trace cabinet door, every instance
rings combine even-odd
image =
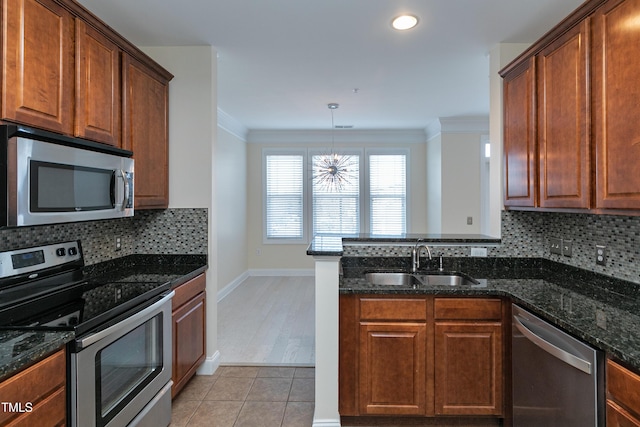
[[[589,208],[591,195],[590,154],[590,144],[589,95],[587,79],[589,21],[587,20],[572,29],[542,51],[537,57],[538,125],[540,200],[540,207]]]
[[[75,135],[115,146],[120,146],[121,101],[120,72],[120,50],[116,45],[95,29],[78,19],[76,23],[76,108]]]
[[[205,340],[205,293],[202,292],[173,312],[173,365],[172,378],[174,382],[172,390],[172,396],[175,396],[192,376],[197,368],[205,358],[206,353]]]
[[[467,323],[455,322],[436,322],[435,329],[435,410],[437,415],[503,415],[502,371],[503,367],[502,352],[502,323],[488,322]]]
[[[360,414],[397,415],[426,415],[426,376],[425,372],[426,354],[426,323],[370,323],[362,322],[360,326],[359,384]]]
[[[504,107],[504,186],[504,206],[512,206],[533,207],[537,204],[536,165],[536,128],[535,109],[536,105],[535,84],[535,62],[533,58],[504,77],[503,85]]]
[[[640,32],[634,24],[640,11],[640,0],[609,1],[594,14],[593,21],[593,59],[594,121],[596,156],[596,208],[640,209],[640,124],[638,120],[640,116],[640,57],[637,50],[640,45]]]
[[[168,208],[168,82],[140,62],[125,54],[123,58],[123,85],[124,89],[123,98],[123,148],[134,152],[135,163],[134,181],[135,203],[135,209],[155,209]]]
[[[73,48],[74,38],[74,21],[72,15],[61,6],[52,0],[17,0],[3,2],[2,35],[4,41],[3,58],[2,102],[2,118],[11,121],[23,123],[60,133],[72,134],[73,130],[74,56]]]

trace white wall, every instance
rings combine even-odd
[[[481,234],[483,219],[481,181],[481,158],[484,154],[483,137],[489,131],[489,117],[471,117],[439,118],[440,125],[432,129],[433,136],[428,140],[426,165],[428,178],[426,191],[428,200],[428,217],[429,233],[459,234]],[[472,225],[467,224],[467,217],[472,217]]]
[[[481,195],[480,186],[480,153],[481,135],[477,133],[442,133],[442,162],[441,167],[443,187],[442,192],[442,233],[480,234],[481,220],[480,199]],[[467,217],[473,217],[473,225],[467,225]]]
[[[215,171],[217,186],[216,201],[218,232],[218,291],[238,280],[248,269],[247,195],[247,145],[245,141],[224,129],[218,127],[218,136],[216,150]]]
[[[294,132],[268,133],[257,135],[250,135],[247,152],[248,158],[247,168],[248,178],[247,203],[249,270],[312,270],[314,266],[313,259],[305,254],[308,244],[264,244],[263,239],[262,149],[274,147],[288,147],[326,150],[331,147],[331,137],[325,133],[316,131],[296,131]],[[410,171],[409,198],[410,210],[408,217],[411,233],[427,233],[426,216],[427,202],[425,189],[426,177],[425,159],[426,155],[426,146],[424,140],[424,133],[420,132],[382,132],[342,133],[335,141],[335,149],[358,149],[388,147],[409,148]]]
[[[209,213],[208,253],[207,288],[207,359],[200,371],[204,373],[211,373],[216,369],[219,358],[217,342],[217,274],[218,268],[216,194],[215,177],[212,171],[216,154],[217,120],[217,62],[215,49],[209,46],[195,47],[154,47],[142,48],[145,52],[174,75],[169,88],[169,176],[170,184],[169,205],[173,208],[207,208]]]
[[[442,227],[442,164],[442,135],[439,133],[427,141],[426,159],[427,181],[426,194],[427,192],[427,229],[429,233],[441,233]]]

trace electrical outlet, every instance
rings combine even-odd
[[[560,255],[562,254],[562,239],[556,238],[550,238],[549,240],[550,246],[550,250],[551,254],[555,254]]]
[[[472,225],[473,223],[473,218],[472,216],[468,216],[467,219],[467,225]]]
[[[572,255],[572,240],[562,240],[562,255],[569,257],[573,256]]]
[[[477,247],[472,247],[470,253],[472,257],[486,257],[487,255],[487,248]]]
[[[117,236],[115,238],[115,251],[120,251],[122,248],[121,241],[121,237]]]
[[[598,265],[605,266],[606,264],[606,247],[602,245],[596,245],[596,264]]]
[[[261,256],[262,254],[262,250],[260,248],[256,248],[255,252],[256,254],[256,256]]]

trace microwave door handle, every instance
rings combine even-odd
[[[124,170],[121,170],[122,177],[123,181],[124,196],[122,202],[122,208],[123,212],[126,209],[127,205],[127,201],[129,200],[131,191],[131,186],[128,178],[127,175]]]
[[[114,207],[119,207],[121,211],[126,209],[126,202],[129,196],[129,184],[127,181],[125,171],[120,169],[114,171],[114,175],[116,179],[121,178],[122,180],[122,187],[116,182],[117,191],[114,197]]]
[[[116,202],[117,180],[117,171],[113,170],[111,177],[110,190],[110,200],[111,206],[116,206]]]

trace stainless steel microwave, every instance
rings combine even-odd
[[[0,165],[2,169],[0,186],[1,196],[0,227],[15,227],[128,217],[134,215],[134,162],[132,152],[80,139],[67,137],[18,125],[1,125],[0,130]]]

